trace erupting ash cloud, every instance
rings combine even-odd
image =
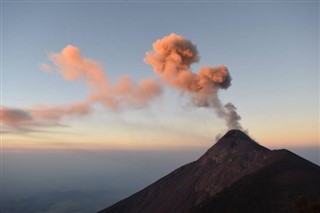
[[[68,44],[61,52],[49,54],[49,59],[53,65],[45,64],[40,64],[41,69],[49,73],[56,72],[60,74],[66,81],[74,81],[80,79],[84,80],[89,90],[89,94],[87,98],[77,103],[72,103],[68,105],[54,106],[39,105],[29,109],[15,109],[1,108],[1,124],[12,129],[26,130],[28,126],[34,127],[58,125],[60,120],[67,116],[83,116],[89,114],[92,110],[92,105],[98,103],[108,109],[117,111],[126,108],[140,108],[148,106],[151,101],[162,94],[162,87],[164,84],[177,89],[183,94],[188,94],[191,98],[191,102],[196,106],[213,108],[219,117],[224,119],[229,129],[242,129],[239,122],[241,118],[236,111],[236,107],[231,103],[223,105],[218,96],[218,90],[230,88],[231,82],[231,77],[227,68],[223,65],[215,66],[208,66],[200,68],[198,73],[193,73],[190,68],[192,64],[199,61],[199,55],[196,46],[186,39],[173,33],[157,41],[153,45],[153,51],[146,52],[145,62],[153,67],[154,71],[160,75],[160,79],[143,79],[138,83],[128,76],[120,76],[118,80],[115,84],[110,83],[101,65],[95,61],[82,56],[79,48]]]
[[[145,62],[153,67],[154,71],[160,75],[163,82],[171,87],[179,89],[183,94],[188,93],[191,95],[193,104],[202,107],[213,107],[219,117],[224,118],[229,129],[243,129],[238,121],[242,118],[236,113],[236,108],[231,102],[223,106],[218,96],[218,91],[221,89],[227,89],[231,84],[231,77],[227,68],[222,65],[213,67],[211,66],[200,68],[198,74],[192,72],[190,68],[191,64],[199,61],[199,56],[196,46],[186,39],[173,33],[153,43],[153,51],[148,52],[146,53]]]

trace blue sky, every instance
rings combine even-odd
[[[144,63],[145,52],[152,50],[152,43],[172,33],[176,33],[190,40],[197,46],[200,56],[200,62],[191,66],[194,73],[202,66],[212,66],[222,64],[228,67],[233,80],[231,88],[219,94],[223,103],[234,102],[242,119],[242,124],[252,136],[266,145],[292,146],[316,145],[319,141],[319,2],[307,2],[81,2],[65,1],[61,2],[13,1],[2,1],[2,106],[13,108],[28,108],[38,104],[55,105],[69,104],[84,99],[88,94],[86,86],[81,80],[74,82],[65,81],[56,73],[45,73],[38,67],[42,63],[49,63],[48,55],[53,52],[60,52],[68,43],[79,48],[83,56],[101,63],[105,73],[111,81],[115,81],[120,75],[128,75],[137,81],[143,78],[156,77],[151,66]],[[158,142],[166,144],[165,140],[184,141],[185,146],[209,146],[215,135],[225,130],[224,123],[215,116],[213,111],[191,107],[185,97],[180,97],[179,92],[167,87],[164,95],[152,103],[150,107],[144,109],[113,112],[96,107],[94,114],[86,117],[64,120],[63,124],[69,127],[53,127],[47,130],[53,132],[44,136],[39,133],[32,133],[39,141],[62,140],[54,132],[65,132],[76,134],[88,134],[95,132],[99,141],[103,138],[116,138],[123,132],[132,132],[131,144],[142,140],[139,135],[149,135],[144,140],[157,138]],[[4,141],[33,140],[27,135],[5,135]],[[140,147],[154,147],[146,140]],[[169,134],[160,140],[158,135]],[[189,132],[185,137],[181,136],[181,132]],[[105,135],[105,129],[109,129],[110,134]],[[118,147],[125,148],[127,142]],[[191,142],[198,139],[205,142]],[[79,138],[67,142],[79,141]],[[103,142],[107,147],[110,142]],[[89,136],[82,140],[90,140]],[[189,133],[194,136],[189,139]]]
[[[105,201],[113,202],[138,190],[178,167],[196,159],[216,142],[216,136],[227,131],[225,121],[219,118],[213,109],[194,107],[187,95],[181,95],[176,89],[163,85],[164,93],[150,102],[149,106],[139,109],[131,108],[115,111],[94,103],[92,112],[81,116],[64,117],[56,123],[32,123],[27,110],[43,104],[49,107],[64,106],[83,101],[90,93],[84,79],[67,81],[57,72],[44,72],[39,66],[44,63],[53,66],[49,58],[52,53],[59,53],[68,45],[79,48],[83,58],[100,63],[104,73],[113,84],[121,75],[126,75],[137,81],[146,78],[158,79],[159,75],[154,72],[152,67],[144,62],[145,53],[152,50],[154,42],[172,33],[183,36],[197,46],[201,61],[190,66],[196,74],[200,67],[222,65],[228,67],[233,83],[227,90],[220,90],[218,94],[223,105],[232,101],[241,117],[241,124],[253,139],[270,149],[288,149],[319,165],[320,161],[319,134],[319,1],[205,1],[197,2],[173,1],[77,1],[28,1],[1,0],[1,8],[1,172],[2,198],[4,203],[12,198],[18,205],[23,205],[21,197],[29,197],[39,192],[63,191],[92,192],[98,194],[103,190],[115,189],[119,197],[100,195],[104,205],[98,208],[106,207]],[[14,118],[7,124],[5,114],[8,109],[20,116],[33,126],[19,129]],[[5,132],[9,128],[18,129]],[[49,195],[39,195],[44,199]]]

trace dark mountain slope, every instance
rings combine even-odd
[[[259,213],[280,212],[296,212],[299,207],[297,206],[300,199],[304,198],[307,203],[312,206],[313,211],[304,211],[307,212],[320,212],[320,167],[286,150],[277,150],[272,153],[272,157],[276,160],[271,164],[254,173],[247,176],[238,181],[211,198],[210,200],[199,205],[192,210],[193,213],[208,212],[233,212],[242,213],[255,212]]]
[[[102,211],[104,213],[142,213],[146,212],[160,213],[189,212],[192,210],[196,212],[204,212],[208,211],[212,208],[211,204],[216,202],[212,199],[217,199],[223,194],[223,201],[227,201],[228,194],[226,189],[236,183],[240,183],[241,179],[245,180],[253,174],[251,182],[255,181],[254,174],[257,173],[260,179],[259,171],[266,170],[267,174],[262,173],[261,177],[270,177],[266,175],[273,172],[273,170],[277,171],[283,167],[281,165],[277,167],[278,163],[281,164],[283,159],[285,165],[290,165],[295,166],[296,162],[301,163],[302,161],[298,160],[293,160],[297,158],[289,157],[286,161],[284,156],[294,154],[283,154],[277,151],[271,151],[255,142],[242,132],[238,130],[231,130],[224,136],[200,158],[196,161],[181,167],[142,190]],[[303,160],[303,165],[307,165],[312,164],[307,161]],[[295,176],[300,172],[292,174]],[[284,169],[282,174],[286,174]],[[278,178],[281,180],[281,174]],[[221,208],[215,205],[215,208]],[[301,174],[304,174],[304,169]],[[237,188],[236,191],[241,190]]]

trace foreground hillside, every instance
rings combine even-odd
[[[258,144],[244,133],[238,130],[231,130],[226,134],[198,160],[181,167],[142,190],[123,200],[99,212],[102,213],[139,213],[156,212],[160,213],[193,212],[293,212],[299,208],[318,209],[317,204],[320,200],[320,167],[286,150],[270,150]]]

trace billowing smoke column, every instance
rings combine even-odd
[[[213,107],[219,117],[225,119],[227,125],[229,129],[243,129],[238,121],[242,118],[236,113],[236,107],[231,103],[224,105],[221,102],[218,96],[218,91],[221,89],[227,89],[231,84],[231,77],[226,67],[222,65],[213,67],[209,66],[200,68],[198,74],[192,72],[190,69],[191,64],[199,61],[199,56],[196,46],[186,39],[173,33],[157,41],[153,45],[153,51],[148,52],[146,53],[145,62],[153,67],[154,71],[160,75],[163,82],[171,87],[179,89],[183,93],[188,93],[191,95],[193,104],[202,107]]]

